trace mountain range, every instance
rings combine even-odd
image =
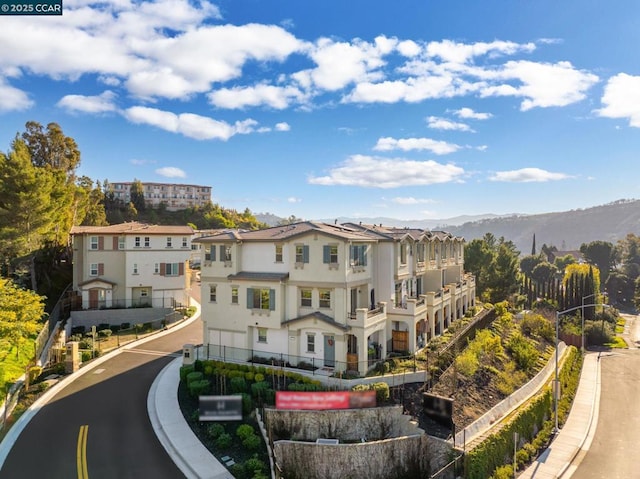
[[[458,236],[464,237],[467,242],[477,238],[481,238],[488,232],[498,238],[502,237],[513,242],[522,254],[529,254],[532,249],[534,234],[536,239],[537,251],[544,244],[557,247],[561,251],[578,250],[581,244],[599,240],[607,241],[614,244],[630,233],[640,236],[640,200],[632,199],[622,199],[605,205],[566,211],[531,215],[519,214],[500,215],[492,214],[469,216],[460,216],[452,218],[436,220],[400,220],[382,217],[370,218],[355,218],[341,217],[317,220],[329,223],[361,222],[367,224],[380,224],[389,226],[415,228],[446,231]],[[268,214],[255,214],[257,219],[272,226],[287,220]]]

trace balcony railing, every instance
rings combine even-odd
[[[364,308],[357,308],[355,312],[349,312],[347,316],[349,318],[350,324],[354,326],[365,327],[380,320],[386,319],[386,303],[382,302],[370,309]]]

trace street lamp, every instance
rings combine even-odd
[[[555,423],[554,432],[556,435],[559,431],[558,420],[558,406],[559,386],[558,363],[559,328],[560,316],[567,313],[580,309],[584,312],[584,307],[601,306],[604,308],[610,307],[610,305],[600,303],[596,304],[584,304],[584,297],[581,306],[573,307],[562,311],[556,312],[556,324],[555,353],[555,364],[554,395],[554,417]],[[584,340],[584,326],[583,328],[583,342]]]

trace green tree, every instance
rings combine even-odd
[[[131,185],[130,190],[130,200],[137,212],[141,212],[145,211],[146,207],[144,196],[144,187],[141,181],[135,178]]]
[[[518,278],[519,267],[518,258],[518,252],[511,241],[505,241],[502,237],[497,246],[497,250],[488,272],[487,276],[489,301],[493,303],[505,300],[517,292],[519,287]]]
[[[44,315],[44,297],[41,296],[29,290],[20,288],[10,281],[6,279],[0,278],[0,337],[6,339],[16,350],[16,358],[19,359],[21,342],[25,339],[32,337],[40,330],[40,322]]]
[[[598,240],[581,245],[580,250],[587,262],[596,266],[600,272],[602,283],[605,284],[608,276],[613,264],[614,252],[614,247],[612,243]]]
[[[543,257],[540,255],[531,254],[533,255],[524,256],[520,261],[520,269],[522,273],[526,276],[530,277],[535,267],[539,264],[544,261]]]
[[[51,172],[46,169],[33,166],[28,149],[22,140],[16,139],[12,144],[12,148],[7,155],[0,152],[0,225],[0,249],[6,261],[28,254],[39,248],[44,242],[50,231],[55,229],[54,217],[52,213],[54,207],[51,202],[51,194],[54,182]]]

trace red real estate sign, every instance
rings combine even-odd
[[[302,410],[316,410],[343,409],[372,407],[376,407],[376,392],[372,390],[370,391],[347,391],[325,392],[310,392],[276,391],[276,409]]]

